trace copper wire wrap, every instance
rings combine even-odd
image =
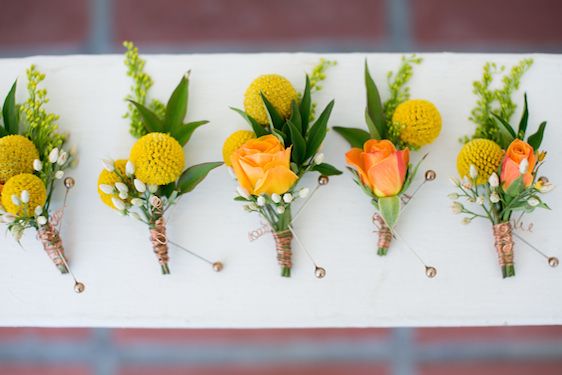
[[[500,266],[504,267],[513,265],[513,248],[514,244],[513,240],[511,223],[505,222],[493,226],[493,231],[496,249]]]
[[[292,242],[293,236],[290,230],[286,230],[272,233],[276,244],[276,248],[277,256],[278,263],[281,267],[290,269],[292,266]]]
[[[372,217],[373,222],[377,227],[378,237],[378,241],[377,246],[379,255],[385,255],[390,246],[392,238],[392,234],[390,228],[386,224],[384,220],[380,214],[376,213]]]
[[[38,230],[38,238],[42,244],[44,249],[49,257],[52,261],[57,267],[61,273],[65,274],[69,272],[65,264],[66,259],[63,259],[64,255],[64,249],[62,240],[59,232],[55,226],[52,222],[47,222],[46,224],[41,226]]]
[[[154,252],[156,256],[164,274],[169,274],[168,263],[169,259],[168,248],[168,242],[166,234],[166,223],[164,218],[162,215],[162,202],[159,198],[155,197],[151,203],[154,209],[154,214],[158,217],[151,226],[150,231],[150,238]]]

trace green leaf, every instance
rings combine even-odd
[[[175,190],[176,186],[175,182],[171,182],[173,183],[170,183],[161,187],[160,188],[160,194],[164,196],[169,198],[173,192]]]
[[[300,113],[302,124],[302,134],[307,134],[310,118],[311,109],[312,101],[311,103],[310,81],[308,75],[306,75],[306,80],[305,87],[302,98],[300,104]]]
[[[190,139],[196,129],[201,126],[210,122],[202,119],[202,121],[198,121],[192,122],[185,124],[180,127],[175,129],[171,136],[177,140],[180,145],[184,146]]]
[[[370,138],[376,139],[381,141],[382,137],[374,123],[370,116],[367,107],[365,110],[365,120],[367,124],[368,130],[369,128]]]
[[[320,163],[322,164],[313,165],[315,166],[311,169],[318,172],[322,175],[328,176],[341,175],[342,171],[339,170],[333,166],[327,163]]]
[[[326,107],[315,122],[308,133],[307,138],[307,146],[306,155],[304,161],[310,157],[314,156],[322,143],[327,133],[327,127],[328,121],[335,103],[333,99]]]
[[[133,100],[128,101],[134,104],[143,119],[143,123],[148,133],[149,132],[164,132],[164,126],[162,122],[155,113],[143,105]]]
[[[512,138],[512,140],[513,140],[518,137],[511,125],[504,119],[498,115],[494,113],[491,114],[500,122],[500,123],[503,127],[509,134]]]
[[[241,115],[248,123],[252,128],[257,137],[265,136],[266,135],[270,134],[270,133],[252,117],[245,112],[237,108],[231,107],[230,106],[231,109]]]
[[[192,166],[185,170],[180,177],[177,185],[180,194],[184,194],[192,191],[207,176],[210,171],[224,164],[223,162],[208,162]]]
[[[408,165],[407,175],[405,179],[405,182],[402,188],[400,193],[405,192],[407,191],[415,177],[416,176],[420,166],[427,156],[429,154],[426,154],[418,161],[413,169],[412,170],[411,165],[412,164]]]
[[[384,116],[383,107],[381,101],[379,92],[370,74],[367,63],[365,59],[365,81],[367,96],[367,104],[366,111],[372,123],[376,129],[376,133],[372,129],[368,122],[368,124],[372,137],[379,139],[382,137],[386,136],[386,122]]]
[[[15,96],[16,93],[17,79],[13,84],[8,94],[5,99],[2,110],[3,114],[4,123],[4,127],[7,134],[19,134],[19,113],[16,105]]]
[[[539,128],[536,133],[535,133],[528,137],[527,143],[531,146],[532,146],[535,152],[538,151],[543,139],[544,131],[546,127],[546,120],[539,125]]]
[[[0,126],[0,138],[8,135],[8,134],[4,128],[5,127]]]
[[[300,133],[304,135],[305,133],[302,129],[302,120],[301,115],[298,108],[297,103],[293,100],[291,103],[291,113],[290,120],[296,127],[298,129]],[[284,129],[286,125],[286,123],[283,128]]]
[[[184,120],[187,113],[188,99],[188,77],[188,73],[182,77],[182,78],[170,97],[167,104],[163,130],[166,132],[174,133],[175,130],[182,126]]]
[[[365,142],[370,139],[370,134],[366,131],[362,129],[355,128],[339,127],[333,127],[332,129],[342,136],[350,145],[352,147],[356,147],[362,149]]]
[[[505,192],[505,193],[511,197],[517,197],[525,188],[524,182],[523,179],[523,175],[521,175],[516,179],[514,180]]]
[[[269,122],[271,127],[276,129],[281,130],[284,124],[285,124],[285,120],[281,116],[274,107],[265,96],[264,94],[260,92],[260,95],[264,104],[266,108],[266,112],[268,116]]]
[[[306,150],[306,143],[304,138],[297,127],[291,122],[293,121],[288,120],[287,123],[290,131],[291,141],[293,147],[291,152],[292,160],[299,165],[305,160]]]
[[[524,139],[528,123],[529,113],[528,109],[527,96],[525,92],[524,97],[524,107],[522,116],[520,121],[518,130],[517,137],[521,139]]]
[[[385,197],[381,197],[378,199],[379,211],[385,222],[387,226],[391,229],[393,228],[398,220],[399,215],[400,211],[400,198],[396,195],[397,196]]]

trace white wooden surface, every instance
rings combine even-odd
[[[550,269],[544,260],[517,241],[515,253],[517,277],[502,281],[494,250],[490,224],[483,220],[464,227],[450,212],[447,194],[453,190],[447,178],[456,174],[455,159],[460,146],[457,139],[475,128],[467,119],[475,101],[470,83],[480,77],[485,61],[511,65],[524,56],[514,55],[427,54],[411,82],[412,96],[432,100],[441,112],[444,125],[440,138],[425,150],[431,152],[424,166],[437,170],[438,180],[421,190],[397,228],[428,262],[440,270],[437,279],[427,279],[418,260],[399,242],[395,242],[387,258],[376,257],[376,239],[371,222],[372,206],[347,173],[322,188],[295,225],[299,235],[329,275],[318,281],[303,251],[295,244],[293,278],[280,278],[272,239],[268,236],[249,244],[246,233],[260,224],[257,216],[244,212],[240,204],[232,200],[235,184],[224,167],[214,172],[195,192],[185,197],[173,212],[169,226],[170,238],[226,265],[222,274],[213,273],[209,266],[176,249],[171,248],[171,276],[162,276],[149,244],[146,228],[129,218],[121,217],[103,205],[97,197],[96,182],[102,157],[126,158],[133,141],[122,115],[127,108],[122,99],[131,85],[120,56],[37,57],[0,60],[0,91],[4,97],[14,79],[19,76],[18,98],[24,100],[24,69],[33,62],[45,74],[51,110],[61,115],[60,127],[70,133],[80,152],[80,165],[73,173],[78,183],[70,198],[62,234],[73,271],[88,285],[85,294],[75,295],[70,277],[60,276],[31,233],[23,240],[25,251],[2,233],[0,255],[0,326],[43,326],[212,327],[422,326],[562,324],[562,269]],[[232,131],[246,127],[241,118],[227,107],[241,107],[245,88],[256,75],[274,72],[287,76],[301,91],[305,72],[310,71],[321,56],[316,54],[208,55],[146,56],[148,70],[156,82],[150,95],[166,100],[183,72],[192,68],[188,119],[208,119],[212,123],[198,130],[185,150],[188,164],[221,159],[222,142]],[[399,65],[400,54],[360,54],[323,55],[339,63],[329,71],[323,90],[314,97],[322,107],[333,97],[336,103],[330,125],[364,126],[363,60],[367,55],[371,71],[386,98],[385,74]],[[562,136],[560,94],[562,87],[562,56],[534,55],[535,64],[522,81],[529,96],[531,130],[542,120],[549,120],[544,147],[549,150],[549,159],[543,170],[555,184],[560,182],[562,157],[559,147]],[[537,211],[532,217],[536,230],[524,236],[547,251],[562,258],[562,241],[559,234],[562,221],[561,192],[558,188],[547,197],[553,211]],[[331,131],[323,147],[327,159],[343,169],[346,143]],[[303,182],[312,187],[316,182],[311,178]],[[422,153],[413,153],[414,162]],[[521,102],[522,91],[515,97]]]

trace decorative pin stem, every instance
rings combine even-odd
[[[532,249],[540,255],[546,259],[550,267],[554,268],[558,266],[559,264],[559,260],[558,258],[554,256],[550,256],[546,254],[529,242],[521,236],[514,231],[513,230],[512,234]]]
[[[323,186],[327,185],[329,182],[329,177],[327,176],[323,175],[319,176],[317,184],[304,202],[300,208],[294,215],[292,221],[295,222],[296,220],[304,210],[320,187]]]
[[[206,263],[210,264],[215,272],[221,272],[224,267],[223,263],[219,261],[214,262],[190,250],[183,246],[172,241],[168,239],[168,243],[188,253]]]
[[[291,232],[294,238],[297,242],[300,247],[304,250],[310,260],[313,264],[315,268],[314,272],[316,278],[321,279],[325,277],[326,276],[326,272],[325,268],[319,266],[314,260],[311,254],[306,248],[303,243],[295,232],[292,226],[290,225],[289,224],[288,228]]]
[[[421,257],[413,248],[403,237],[399,235],[395,229],[391,229],[391,230],[393,237],[403,242],[406,247],[410,250],[423,265],[425,268],[425,273],[428,278],[434,278],[437,274],[437,270],[435,267],[427,265]]]

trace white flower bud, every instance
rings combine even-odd
[[[105,159],[103,160],[102,161],[103,167],[109,172],[114,172],[115,168],[114,163],[114,161],[110,159]]]
[[[135,189],[140,193],[145,193],[147,188],[145,184],[141,181],[139,179],[135,179],[134,182]]]
[[[448,194],[448,196],[450,199],[455,200],[459,198],[459,194],[455,193],[452,193]]]
[[[135,219],[140,221],[141,220],[140,215],[136,212],[132,212],[128,214],[130,215],[128,216],[130,216]]]
[[[41,216],[37,217],[37,223],[40,225],[45,225],[47,222],[47,220],[45,216]]]
[[[144,202],[142,199],[138,198],[134,198],[131,200],[131,204],[137,207],[143,206]]]
[[[257,202],[256,202],[259,207],[264,206],[266,202],[264,197],[263,196],[259,196],[257,199]]]
[[[130,177],[132,177],[135,173],[135,169],[134,165],[131,161],[127,161],[126,166],[126,175]]]
[[[538,206],[540,204],[540,200],[535,197],[532,197],[528,199],[527,202],[529,205],[529,206],[534,207]]]
[[[39,159],[35,159],[33,162],[33,169],[38,172],[40,172],[42,169],[43,168],[43,164]]]
[[[25,204],[29,203],[30,197],[29,191],[25,190],[23,190],[20,195],[21,202],[25,203]]]
[[[12,195],[11,199],[14,205],[19,206],[20,206],[21,203],[19,198],[16,194]]]
[[[472,183],[468,177],[466,176],[464,176],[462,182],[462,186],[467,189],[471,189],[472,187]]]
[[[61,179],[64,177],[64,171],[60,170],[55,173],[55,178],[60,180]]]
[[[243,188],[239,186],[237,188],[238,195],[246,199],[248,199],[250,196],[248,192]]]
[[[9,224],[14,222],[15,221],[15,217],[14,215],[10,213],[7,213],[2,216],[2,218],[3,222]]]
[[[489,185],[493,188],[495,188],[499,186],[499,178],[498,176],[494,171],[490,176],[488,180]]]
[[[476,203],[479,205],[483,205],[484,203],[484,197],[482,196],[478,196],[477,200],[476,198]]]
[[[119,194],[119,198],[123,200],[126,200],[128,197],[128,193],[126,192],[120,192]]]
[[[469,168],[469,175],[472,179],[476,179],[478,176],[478,171],[476,167],[472,164],[471,164]]]
[[[283,195],[283,200],[285,203],[289,203],[292,202],[293,198],[292,194],[291,193],[287,193]]]
[[[158,185],[153,184],[149,184],[148,187],[149,192],[153,194],[157,192],[158,188]]]
[[[253,211],[257,210],[258,208],[258,206],[253,202],[251,202],[248,206],[249,209]]]
[[[57,160],[57,164],[62,166],[68,160],[68,156],[67,152],[63,151],[61,151]]]
[[[282,214],[285,212],[285,207],[283,206],[278,206],[276,209],[277,213]]]
[[[34,211],[35,215],[36,216],[40,216],[43,212],[43,208],[41,206],[37,206]]]
[[[547,193],[553,190],[554,186],[554,185],[548,182],[549,183],[544,183],[537,187],[537,190],[542,193]]]
[[[53,148],[50,153],[48,158],[50,163],[54,163],[53,164],[57,162],[59,156],[59,152],[58,148]]]
[[[494,192],[492,192],[489,199],[490,199],[490,202],[494,203],[498,203],[500,201],[500,197],[499,197],[498,193]]]
[[[115,188],[114,190],[113,186],[106,184],[101,184],[100,183],[99,188],[103,193],[108,194],[112,194],[115,192]]]
[[[317,164],[322,164],[325,158],[323,153],[318,153],[314,158],[314,163]]]
[[[76,145],[72,145],[69,151],[70,155],[72,156],[76,156],[78,152],[77,150],[77,146]]]
[[[522,175],[523,174],[527,173],[529,167],[529,163],[527,158],[526,158],[522,161],[521,162],[519,167],[519,171]]]
[[[121,211],[125,210],[125,204],[121,199],[114,197],[112,197],[111,200],[113,205],[117,210]]]
[[[115,185],[116,189],[120,192],[128,192],[129,190],[126,184],[125,184],[121,182],[116,182]]]
[[[310,189],[306,187],[302,189],[299,192],[299,197],[301,198],[305,198],[309,195]]]
[[[271,198],[274,203],[280,203],[281,201],[281,196],[278,194],[275,193],[271,195]]]
[[[471,223],[472,219],[467,217],[465,217],[461,222],[463,223],[461,224],[467,225]]]
[[[453,202],[451,206],[451,211],[452,209],[453,214],[460,214],[464,208],[462,204],[458,202]]]

